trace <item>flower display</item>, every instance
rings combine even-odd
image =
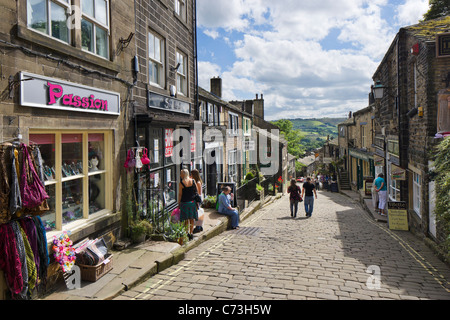
[[[72,248],[73,243],[70,238],[68,233],[66,231],[58,237],[54,236],[52,248],[54,252],[54,256],[55,260],[59,263],[63,271],[66,272],[70,271],[75,263],[76,257],[75,249]]]

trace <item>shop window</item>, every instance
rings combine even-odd
[[[105,58],[109,58],[109,0],[81,0],[81,31],[82,49],[90,52]]]
[[[88,219],[90,215],[103,213],[105,209],[112,209],[111,200],[111,187],[108,181],[110,174],[110,166],[111,156],[107,157],[110,143],[107,133],[33,133],[29,135],[30,142],[39,146],[43,160],[45,184],[46,190],[50,197],[48,201],[50,209],[42,218],[47,231],[62,230],[66,225],[69,229],[71,223],[82,219]]]
[[[28,27],[62,41],[69,44],[70,38],[70,32],[67,23],[68,17],[66,13],[71,4],[69,0],[27,0],[27,21]]]
[[[150,160],[150,166],[146,166],[138,172],[137,194],[138,196],[138,213],[143,217],[148,217],[158,226],[162,222],[160,220],[165,209],[171,209],[176,205],[178,198],[177,166],[173,162],[172,158],[173,150],[173,128],[159,128],[139,127],[137,132],[139,145],[148,149],[148,156]]]

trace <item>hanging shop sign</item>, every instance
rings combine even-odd
[[[154,108],[159,109],[167,111],[175,112],[189,115],[191,112],[190,104],[186,102],[175,99],[171,97],[161,95],[148,91],[148,108]]]
[[[395,230],[408,231],[409,229],[408,221],[407,206],[406,202],[388,202],[388,219],[389,227],[391,230]]]
[[[374,155],[374,166],[377,167],[384,167],[385,163],[385,159],[384,158],[377,155]]]
[[[391,167],[391,175],[393,180],[401,181],[405,181],[406,179],[406,170],[401,168],[397,166],[392,164]]]
[[[120,94],[118,93],[81,85],[57,79],[29,73],[25,72],[20,72],[20,79],[21,83],[20,88],[20,103],[23,106],[81,112],[94,113],[109,115],[120,115]]]

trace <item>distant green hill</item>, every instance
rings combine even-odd
[[[307,152],[312,151],[316,149],[321,148],[328,137],[331,139],[337,138],[338,134],[337,124],[344,122],[347,118],[328,118],[306,119],[287,119],[293,123],[292,129],[301,131],[301,135],[305,137],[301,141],[301,149]]]

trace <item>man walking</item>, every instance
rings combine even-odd
[[[311,217],[313,211],[314,201],[314,194],[316,199],[317,199],[317,195],[315,187],[313,183],[311,183],[311,179],[309,176],[306,181],[303,185],[302,192],[302,197],[304,200],[306,215],[307,217]]]

